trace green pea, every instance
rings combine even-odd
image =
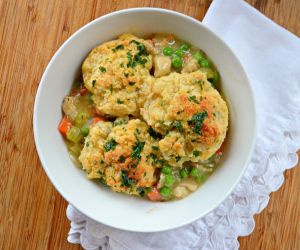
[[[161,195],[162,196],[166,198],[170,197],[171,195],[171,189],[168,187],[162,187],[159,191],[159,192]]]
[[[204,58],[204,54],[202,52],[198,51],[193,54],[193,58],[197,60],[199,62]]]
[[[186,51],[191,47],[186,43],[182,43],[184,44],[181,44],[179,48],[184,51]]]
[[[81,130],[78,127],[74,126],[73,126],[67,131],[66,138],[69,140],[75,143],[79,142],[82,138]]]
[[[201,59],[200,64],[201,67],[205,67],[206,68],[210,67],[210,63],[208,59]]]
[[[171,187],[174,183],[175,181],[173,176],[171,175],[165,175],[164,184],[166,187]]]
[[[89,133],[89,127],[87,124],[85,125],[81,128],[81,132],[83,136],[87,136]]]
[[[163,166],[161,172],[165,174],[171,174],[172,172],[172,171],[171,167],[167,166]]]
[[[173,56],[172,60],[172,64],[175,68],[179,68],[182,67],[183,62],[181,58],[180,57],[175,55],[176,56]]]
[[[203,183],[207,178],[207,175],[203,173],[203,174],[195,178],[197,182]]]
[[[188,173],[186,169],[184,168],[185,169],[181,169],[179,172],[181,178],[184,179],[188,177]]]
[[[192,177],[196,177],[200,176],[201,173],[199,169],[195,167],[194,166],[190,172],[190,176]]]
[[[192,169],[190,173],[190,176],[195,178],[196,180],[196,181],[200,182],[204,182],[207,178],[207,175],[199,169],[195,167],[193,168]]]
[[[173,48],[171,47],[165,47],[163,50],[163,55],[167,56],[171,56],[173,53]]]
[[[183,57],[185,53],[183,50],[179,49],[175,50],[174,54],[180,57]]]

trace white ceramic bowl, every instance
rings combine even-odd
[[[253,98],[247,77],[238,59],[222,40],[198,21],[185,15],[168,10],[151,8],[137,8],[119,11],[101,17],[84,26],[70,37],[60,48],[52,58],[43,75],[37,92],[34,109],[34,133],[37,150],[44,169],[55,187],[65,199],[80,211],[94,220],[116,228],[132,231],[145,232],[156,232],[175,228],[189,223],[205,215],[214,209],[229,195],[244,173],[254,144],[255,134],[255,111]],[[182,200],[177,201],[157,203],[126,195],[112,192],[107,188],[87,179],[83,171],[75,167],[68,154],[66,145],[57,129],[61,116],[61,106],[64,96],[68,94],[76,73],[80,68],[82,62],[92,48],[101,43],[115,38],[126,31],[142,36],[152,33],[172,33],[176,36],[204,50],[213,61],[219,70],[222,78],[223,89],[229,105],[230,113],[230,132],[228,136],[228,145],[224,163],[198,190]]]

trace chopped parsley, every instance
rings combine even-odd
[[[121,163],[124,163],[126,159],[126,157],[122,155],[121,155],[119,159],[120,164]]]
[[[119,50],[123,50],[124,49],[124,45],[123,44],[119,44],[121,45],[117,45],[114,49],[113,47],[112,51],[115,52]]]
[[[105,73],[106,72],[106,68],[102,66],[100,66],[99,69],[102,73]]]
[[[136,64],[137,63],[138,63],[142,65],[144,65],[148,60],[147,59],[143,57],[139,54],[139,53],[135,55],[134,58],[135,66]]]
[[[149,127],[147,131],[151,137],[157,140],[162,138],[162,135],[158,133],[154,130],[153,129],[152,127]]]
[[[206,83],[202,80],[196,80],[196,84],[197,82],[200,86],[201,92],[203,89],[203,84]]]
[[[130,44],[135,43],[137,45],[139,45],[141,43],[135,40],[131,40],[130,43]]]
[[[151,152],[149,156],[153,161],[153,163],[158,163],[158,160],[157,155],[156,155],[152,153]]]
[[[181,158],[180,156],[176,156],[175,158],[176,162],[178,162],[182,159]]]
[[[124,76],[127,78],[129,75],[129,73],[124,73]]]
[[[172,126],[178,130],[178,131],[182,133],[183,131],[183,127],[180,121],[174,121],[172,124]]]
[[[160,149],[156,146],[152,146],[152,149],[157,151],[158,150]]]
[[[139,160],[141,159],[141,155],[140,155],[143,150],[145,143],[146,142],[137,141],[135,145],[132,148],[131,158],[133,159],[137,159]]]
[[[93,88],[94,87],[96,83],[96,80],[93,80],[92,83]]]
[[[113,90],[113,87],[111,83],[110,87],[110,91],[112,94]]]
[[[146,191],[144,187],[139,187],[138,186],[137,191],[141,197],[144,197],[146,193]]]
[[[117,101],[118,104],[123,104],[125,102],[123,101],[122,100],[118,98]]]
[[[100,176],[99,181],[104,184],[106,184],[106,182],[104,178],[102,177],[104,176]],[[99,174],[100,174],[100,173],[99,172]]]
[[[127,52],[128,63],[127,66],[128,67],[134,68],[137,64],[140,64],[144,66],[147,61],[148,61],[145,57],[149,55],[149,54],[145,46],[139,42],[135,40],[133,40],[129,43],[134,43],[137,45],[138,53],[133,56],[130,52]]]
[[[202,124],[204,120],[207,116],[208,115],[206,111],[202,111],[204,112],[199,112],[193,115],[192,119],[188,122],[190,126],[194,127],[193,128],[193,131],[198,134],[200,135],[201,133]]]
[[[200,153],[198,150],[194,150],[193,153],[194,156],[197,157],[201,154]]]
[[[145,46],[146,45],[140,44],[138,45],[137,46],[138,51],[139,49],[139,54],[142,55],[148,55],[149,54]]]
[[[128,172],[124,170],[121,170],[121,178],[122,186],[131,187],[133,183],[133,179],[128,177]]]
[[[127,67],[132,67],[133,69],[136,65],[136,63],[133,59],[133,57],[131,53],[129,52],[127,52],[127,58],[128,60]]]
[[[196,96],[189,96],[189,101],[199,104],[199,102],[197,100]]]
[[[108,140],[104,146],[104,150],[107,152],[115,149],[115,148],[117,144],[117,143],[113,138],[109,140],[109,142]]]

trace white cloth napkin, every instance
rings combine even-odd
[[[293,167],[297,162],[296,152],[300,146],[300,39],[271,21],[242,0],[214,0],[205,17],[203,23],[223,38],[234,51],[241,61],[249,77],[254,93],[257,107],[258,123],[258,138],[253,156],[245,175],[232,194],[216,209],[204,218],[184,227],[166,232],[149,234],[128,232],[114,229],[90,220],[70,205],[67,210],[67,215],[71,222],[71,227],[68,238],[70,243],[79,243],[86,249],[131,249],[136,250],[181,249],[238,249],[239,245],[236,237],[249,235],[255,227],[253,215],[262,211],[267,205],[270,193],[277,190],[284,181],[283,170]]]

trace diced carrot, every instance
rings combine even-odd
[[[159,201],[163,200],[163,199],[158,190],[155,186],[154,188],[152,188],[151,192],[150,192],[147,194],[148,198],[152,201]]]
[[[104,121],[106,120],[102,117],[96,116],[98,117],[94,117],[91,122],[91,125],[93,125],[100,121]]]
[[[65,136],[66,136],[67,131],[71,128],[72,124],[72,122],[65,116],[64,116],[60,123],[58,128],[61,134]]]
[[[81,87],[79,91],[80,95],[83,96],[88,92],[87,88],[83,87]]]

